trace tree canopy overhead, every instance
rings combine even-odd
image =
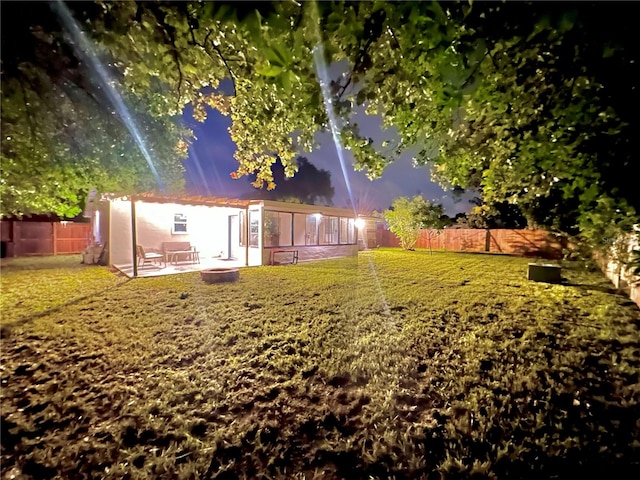
[[[157,182],[140,150],[101,85],[98,77],[82,59],[65,33],[48,4],[38,3],[9,2],[2,5],[2,147],[0,187],[1,215],[17,215],[36,213],[54,213],[62,217],[72,217],[81,212],[88,192],[95,187],[102,191],[126,192],[158,189]],[[184,184],[182,160],[186,155],[186,148],[177,148],[191,137],[175,118],[151,115],[146,100],[122,90],[124,100],[167,191],[180,191]],[[123,75],[111,63],[108,55],[100,59],[117,86]]]
[[[344,66],[343,74],[330,83],[331,103],[338,115],[342,141],[354,154],[356,166],[375,178],[407,148],[418,148],[416,164],[432,163],[435,177],[446,185],[478,189],[486,203],[507,201],[519,205],[530,222],[573,231],[578,224],[587,230],[596,211],[616,222],[616,210],[633,213],[639,208],[629,180],[634,170],[630,105],[639,93],[634,89],[637,49],[630,41],[630,16],[624,15],[625,6],[521,3],[333,2],[280,2],[255,4],[209,3],[106,3],[95,31],[125,70],[125,81],[133,91],[154,95],[157,110],[174,113],[187,103],[194,103],[197,117],[205,118],[207,105],[232,116],[231,136],[237,145],[238,176],[257,172],[255,184],[273,186],[271,167],[278,157],[288,175],[295,173],[294,157],[298,151],[311,149],[315,132],[328,127],[313,51],[321,45],[327,66]],[[397,133],[380,145],[361,135],[354,114],[355,106],[364,106],[369,114],[381,116],[385,127],[394,127]],[[222,95],[216,88],[225,77],[235,81],[232,95]],[[164,87],[152,94],[154,82]]]
[[[415,164],[430,164],[435,178],[446,186],[476,189],[487,205],[505,202],[518,206],[530,224],[545,225],[570,233],[581,232],[594,242],[609,234],[608,225],[624,228],[637,220],[640,200],[633,190],[637,171],[637,126],[632,106],[638,104],[638,49],[633,34],[633,16],[629,4],[430,2],[102,2],[72,6],[109,57],[128,93],[141,102],[153,119],[167,119],[180,113],[185,105],[193,104],[195,118],[204,120],[210,107],[232,117],[231,136],[237,146],[238,176],[255,174],[255,185],[274,188],[273,164],[280,161],[287,177],[296,173],[295,155],[313,149],[315,133],[328,129],[328,119],[317,69],[323,66],[338,73],[328,86],[343,144],[354,153],[355,167],[375,178],[407,148],[416,150]],[[360,132],[355,107],[364,107],[369,115],[381,115],[383,127],[393,127],[390,137],[380,145]],[[229,95],[218,89],[224,78],[234,81]],[[324,62],[316,64],[321,52]]]

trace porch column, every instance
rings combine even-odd
[[[250,231],[249,220],[249,208],[248,205],[245,209],[245,233],[244,231],[245,237],[245,266],[249,266],[249,235]]]
[[[133,278],[136,278],[138,275],[137,260],[137,241],[136,220],[136,216],[135,201],[133,195],[131,198],[131,221],[132,243],[132,248],[133,270]]]

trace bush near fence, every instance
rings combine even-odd
[[[417,248],[429,248],[429,235],[431,231],[431,248],[465,252],[488,252],[555,259],[562,258],[563,243],[560,238],[545,230],[481,229],[463,229],[455,228],[441,230],[437,235],[435,230],[423,229],[415,246]],[[377,244],[382,247],[399,247],[400,243],[396,236],[384,227],[378,227],[376,232]]]

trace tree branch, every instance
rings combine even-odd
[[[179,50],[178,49],[175,42],[175,34],[176,28],[166,23],[165,20],[166,15],[160,10],[158,5],[150,3],[148,7],[154,16],[166,41],[168,41],[171,46],[172,55],[177,67],[179,77],[178,88],[178,97],[177,108],[180,108],[180,104],[182,97],[183,73],[181,67]],[[186,22],[190,25],[190,22]]]
[[[207,47],[209,43],[216,52],[219,58],[218,59],[222,61],[229,74],[231,78],[233,89],[233,96],[237,96],[236,83],[236,78],[227,61],[220,50],[213,42],[214,41],[209,41],[209,38],[214,31],[209,29],[206,35],[203,43],[198,42],[195,37],[195,33],[192,25],[189,22],[189,27],[193,45],[203,48],[209,57],[214,58]]]
[[[231,77],[233,88],[233,93],[234,97],[237,96],[236,84],[235,82],[236,78],[227,61],[218,47],[211,41],[210,43],[224,64]]]
[[[371,35],[368,36],[364,45],[360,49],[353,67],[350,72],[346,83],[342,86],[337,94],[337,100],[341,100],[345,92],[352,81],[353,73],[357,71],[362,66],[364,58],[372,44],[379,38],[379,35]],[[402,56],[402,49],[397,38],[390,27],[386,27],[387,32],[395,43]]]
[[[299,3],[294,0],[294,4],[295,2],[299,8],[299,10],[296,19],[293,29],[293,31],[296,31],[301,23],[304,4],[305,3]]]
[[[461,85],[460,87],[461,91],[464,88],[477,72],[480,66],[489,53],[489,50],[487,49],[484,54],[482,58],[477,62],[472,71],[470,74]]]

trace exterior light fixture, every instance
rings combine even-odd
[[[356,228],[360,229],[364,228],[365,224],[365,220],[361,218],[357,218],[355,221],[355,224]]]

